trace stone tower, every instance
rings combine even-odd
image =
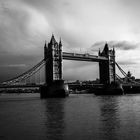
[[[112,84],[110,83],[115,82],[115,73],[116,75],[115,70],[115,52],[114,48],[111,50],[110,51],[107,43],[106,43],[102,52],[101,53],[99,49],[99,56],[102,56],[107,57],[108,60],[106,61],[100,61],[99,64],[99,71],[100,79],[100,83],[105,84]]]
[[[53,81],[62,80],[62,46],[61,39],[59,43],[56,41],[54,35],[53,34],[50,41],[47,46],[45,41],[44,52],[44,59],[46,64],[45,65],[45,84],[51,84]]]

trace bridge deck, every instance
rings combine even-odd
[[[37,88],[41,86],[40,84],[36,85],[0,85],[0,89],[3,88]]]
[[[28,85],[0,85],[0,89],[3,88],[38,88],[43,85],[41,84],[37,84],[33,85],[32,84]],[[66,83],[70,86],[92,86],[90,87],[95,86],[103,86],[103,84],[78,84],[70,83]]]
[[[1,83],[0,88],[0,89],[5,88],[40,88],[38,87],[42,86],[42,84],[38,84],[32,85],[33,84],[29,85],[2,85]],[[102,84],[80,84],[70,83],[66,83],[71,87],[78,87],[76,86],[82,87],[80,86],[86,87],[84,86],[91,87],[101,87],[104,85]],[[140,84],[122,84],[123,87],[131,86],[134,87],[140,87]]]
[[[62,54],[63,58],[63,59],[68,60],[72,60],[85,61],[89,61],[96,62],[109,60],[105,57],[92,55],[88,54],[84,54],[72,53],[63,52],[63,56]]]

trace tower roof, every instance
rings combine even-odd
[[[106,42],[104,49],[105,54],[108,54],[108,49],[109,51],[108,45]]]
[[[52,33],[51,41],[50,42],[51,44],[55,44],[56,42],[54,35]]]
[[[107,41],[104,48],[104,50],[108,50],[108,46]]]
[[[100,56],[101,52],[99,47],[98,55]]]
[[[62,46],[61,38],[60,37],[59,46]]]
[[[113,54],[115,54],[115,49],[113,45]]]
[[[44,47],[47,47],[46,43],[46,39],[45,42]]]
[[[101,54],[104,56],[104,55],[107,56],[109,51],[108,44],[106,43],[103,50]]]

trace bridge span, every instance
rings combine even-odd
[[[87,53],[85,54],[73,53],[63,52],[62,55],[63,59],[68,60],[84,61],[98,62],[102,61],[106,61],[109,59],[103,56],[101,56],[91,55]]]
[[[62,62],[63,58],[65,60],[85,61],[94,62],[98,62],[99,66],[99,80],[101,85],[105,85],[105,87],[110,87],[112,83],[116,83],[116,81],[118,81],[123,84],[123,80],[120,76],[116,74],[116,67],[114,66],[117,66],[123,75],[129,79],[131,77],[128,77],[126,73],[122,70],[115,60],[115,50],[114,48],[110,49],[107,43],[105,45],[102,51],[101,52],[99,51],[97,56],[86,53],[86,54],[73,53],[65,52],[62,51],[62,44],[60,39],[59,44],[55,39],[53,34],[49,43],[44,45],[44,59],[39,62],[39,63],[29,70],[18,76],[9,80],[5,81],[1,83],[0,88],[14,88],[19,87],[23,88],[30,87],[40,87],[44,97],[53,95],[52,92],[57,93],[56,91],[60,90],[60,91],[64,91],[64,83],[62,69],[63,69]],[[42,69],[43,67],[44,69],[44,73],[45,81],[43,85],[36,84],[34,85],[20,84],[24,81],[28,81],[27,79],[33,76]],[[136,84],[136,82],[132,81],[132,83],[136,85]],[[63,92],[59,93],[61,96],[61,94]],[[66,95],[64,94],[63,94],[64,97]],[[140,85],[140,83],[137,84],[138,85]],[[133,86],[135,85],[130,84]],[[125,84],[124,87],[126,87],[126,86]],[[131,87],[129,86],[127,86],[127,87]],[[77,85],[72,85],[75,86]],[[88,85],[91,86],[93,85]]]

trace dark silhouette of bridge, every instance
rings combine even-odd
[[[55,81],[63,80],[62,77],[62,60],[70,60],[81,61],[98,62],[99,64],[99,80],[101,85],[109,85],[117,81],[124,84],[124,85],[128,85],[120,76],[116,74],[116,66],[117,66],[121,73],[126,77],[130,78],[116,62],[115,59],[115,49],[110,49],[107,43],[105,45],[102,51],[99,50],[98,55],[92,55],[87,53],[85,54],[75,53],[63,52],[62,49],[62,43],[60,39],[59,43],[56,41],[54,36],[53,34],[50,41],[47,45],[45,41],[44,50],[44,59],[42,60],[36,65],[27,71],[18,76],[11,79],[3,82],[0,84],[0,88],[5,88],[28,87],[40,87],[42,84],[35,84],[37,83],[31,84],[27,84],[27,82],[26,80],[30,78],[37,73],[43,68],[45,68],[44,72],[45,74],[45,81],[43,84],[45,85],[49,85],[53,83]],[[133,85],[140,84],[133,80],[129,79],[129,84]],[[22,82],[25,81],[24,83]]]

